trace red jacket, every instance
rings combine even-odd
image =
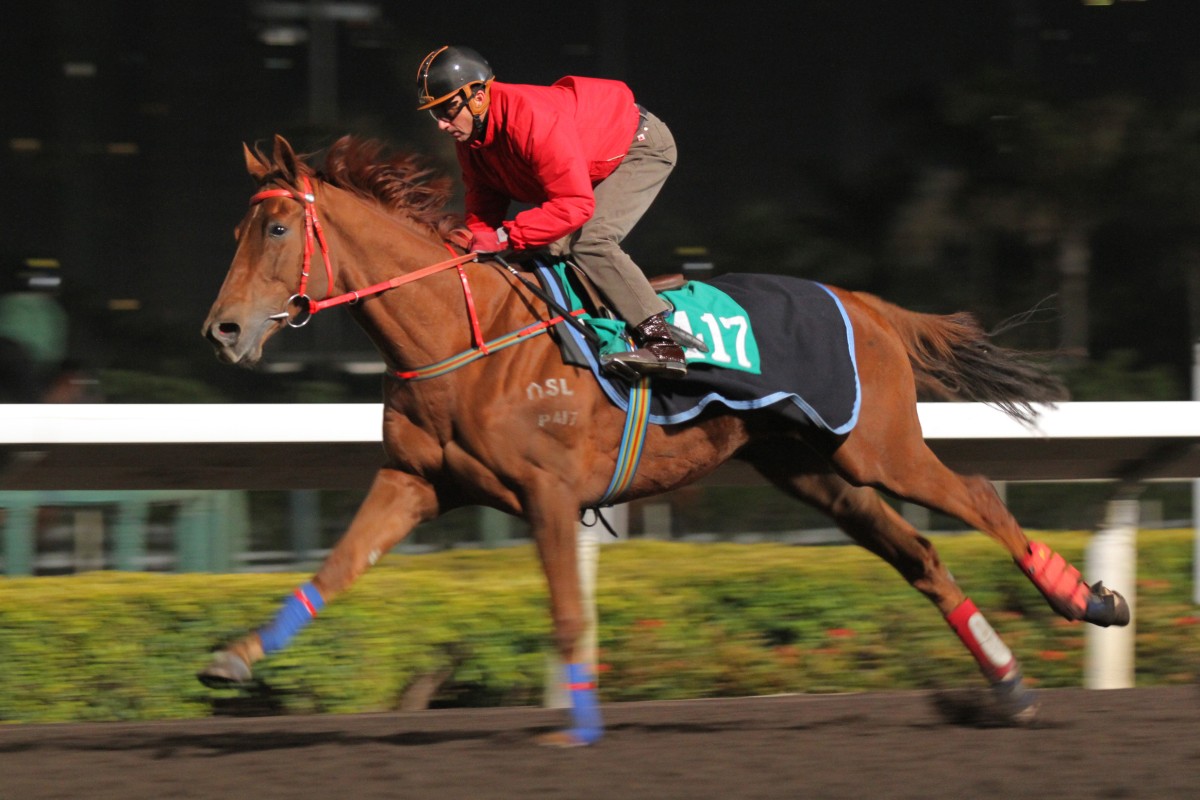
[[[593,186],[614,172],[629,149],[640,117],[630,87],[619,81],[567,76],[550,86],[492,83],[485,132],[480,140],[456,146],[466,191],[466,223],[476,237],[476,248],[489,249],[495,240],[494,229],[502,224],[508,230],[510,245],[518,249],[543,247],[580,228],[594,212]],[[508,220],[503,219],[511,200],[536,205]]]

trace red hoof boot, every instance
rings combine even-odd
[[[1084,618],[1092,590],[1082,579],[1079,571],[1044,543],[1031,541],[1028,552],[1024,557],[1016,559],[1017,563],[1058,614],[1069,620],[1078,620]]]

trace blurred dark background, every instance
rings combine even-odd
[[[621,78],[674,130],[681,161],[659,200],[628,241],[628,249],[650,273],[676,271],[683,260],[710,260],[718,271],[784,272],[879,294],[916,310],[975,312],[989,329],[1037,308],[1000,343],[1054,353],[1079,399],[1183,399],[1189,396],[1193,343],[1200,339],[1200,57],[1195,46],[1200,4],[1181,0],[936,0],[905,4],[839,0],[721,5],[710,11],[685,2],[419,3],[374,0],[165,2],[161,0],[18,0],[4,4],[0,227],[5,272],[20,271],[30,258],[57,263],[56,297],[67,313],[70,365],[98,380],[94,394],[115,402],[372,400],[380,381],[368,341],[338,312],[273,340],[264,368],[252,373],[218,365],[198,331],[234,251],[232,233],[251,191],[240,146],[283,133],[298,148],[315,154],[345,132],[428,153],[457,178],[450,141],[414,109],[413,76],[423,54],[444,43],[469,44],[489,57],[501,81],[547,83],[569,73]]]

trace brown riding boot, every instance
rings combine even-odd
[[[663,314],[657,314],[649,317],[637,326],[634,332],[634,339],[641,345],[633,351],[614,354],[604,358],[603,365],[606,370],[630,380],[646,376],[679,378],[685,376],[687,371],[683,349],[672,336]]]

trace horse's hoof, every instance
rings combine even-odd
[[[1010,724],[1021,726],[1031,725],[1037,720],[1040,708],[1036,692],[1028,688],[1019,673],[1007,679],[992,684],[992,691],[998,713]]]
[[[1131,613],[1128,603],[1122,595],[1104,586],[1102,581],[1098,581],[1090,587],[1091,591],[1083,619],[1087,622],[1101,627],[1118,626],[1127,626],[1131,620]]]
[[[561,749],[590,746],[600,739],[599,732],[588,732],[574,729],[557,731],[541,735],[535,738],[535,742],[540,746]]]
[[[1029,726],[1037,722],[1040,714],[1040,705],[1035,694],[1031,691],[1027,691],[1028,698],[1014,704],[1008,704],[1004,710],[1010,723],[1017,726]]]
[[[243,685],[251,682],[252,676],[251,668],[242,658],[227,651],[218,651],[206,668],[197,674],[197,678],[206,686],[213,688],[226,688]]]

